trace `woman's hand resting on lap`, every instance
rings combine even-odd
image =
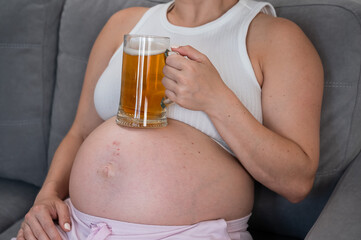
[[[42,239],[61,240],[60,234],[55,226],[54,220],[56,220],[64,231],[69,231],[71,227],[70,216],[68,206],[55,194],[43,196],[39,193],[38,197],[37,197],[33,206],[26,215],[17,236],[17,240],[25,240]]]

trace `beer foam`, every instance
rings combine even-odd
[[[167,49],[167,45],[163,42],[157,42],[152,39],[149,39],[145,40],[141,38],[132,38],[125,48],[124,49],[125,52],[130,55],[155,55],[163,53],[165,53]]]
[[[124,48],[125,53],[126,53],[130,55],[145,55],[149,56],[152,55],[156,55],[161,54],[166,52],[166,48],[162,49],[154,49],[148,50],[144,49],[135,49],[127,47],[128,48]]]

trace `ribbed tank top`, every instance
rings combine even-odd
[[[204,25],[192,28],[176,26],[170,23],[167,18],[167,12],[173,1],[165,4],[156,5],[147,11],[130,33],[135,34],[156,35],[170,37],[171,46],[177,46],[190,45],[207,56],[218,71],[225,84],[233,91],[243,104],[258,121],[262,123],[261,89],[257,80],[250,60],[247,52],[246,43],[246,38],[249,26],[254,17],[260,12],[275,16],[275,10],[269,3],[250,0],[241,0],[219,18]],[[94,92],[94,101],[96,109],[101,118],[105,120],[117,114],[119,104],[121,81],[122,56],[123,44],[116,51],[112,57],[107,67],[99,79]],[[181,121],[201,131],[209,136],[227,150],[231,152],[228,146],[221,137],[208,117],[204,112],[185,109],[176,104],[172,104],[168,106],[167,117]]]

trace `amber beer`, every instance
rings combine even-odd
[[[162,81],[163,75],[162,70],[165,63],[165,57],[163,52],[160,53],[156,52],[151,52],[145,56],[139,64],[139,56],[130,54],[128,54],[126,49],[123,54],[124,68],[122,72],[121,101],[120,99],[122,108],[126,114],[133,116],[132,114],[141,118],[146,114],[149,119],[156,119],[161,114],[163,109],[161,103],[164,96],[165,89],[161,81]],[[144,67],[145,65],[147,69],[138,74],[139,69]]]
[[[123,48],[123,59],[121,87],[119,110],[117,116],[117,124],[124,126],[147,128],[163,127],[167,125],[166,112],[166,108],[164,103],[165,95],[165,89],[162,83],[163,73],[163,68],[165,64],[165,53],[169,47],[169,38],[148,36],[130,35],[126,35]]]

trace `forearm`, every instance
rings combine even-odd
[[[45,180],[42,188],[40,193],[43,195],[52,194],[57,194],[58,197],[62,199],[66,198],[68,196],[70,172],[76,155],[79,148],[83,141],[83,138],[69,132],[65,137],[61,143],[56,151],[49,169],[48,174]]]
[[[312,186],[315,167],[309,157],[301,147],[295,142],[268,129],[258,122],[237,98],[234,93],[223,95],[222,100],[213,104],[213,109],[209,109],[207,113],[211,120],[222,137],[230,147],[240,162],[255,179],[270,189],[284,196],[291,201],[295,202],[304,197]]]

